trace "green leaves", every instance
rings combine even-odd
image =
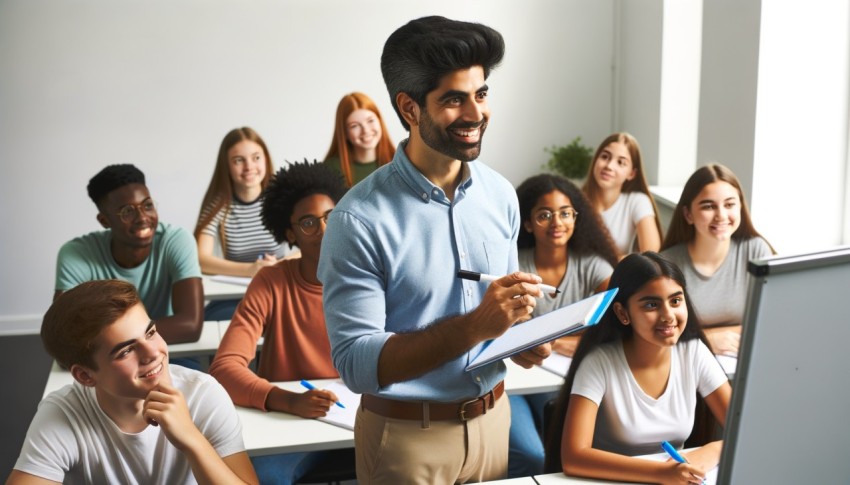
[[[587,174],[592,160],[593,152],[593,148],[582,144],[581,137],[576,137],[569,145],[557,146],[543,149],[551,155],[549,160],[546,165],[546,168],[569,179],[583,179]]]

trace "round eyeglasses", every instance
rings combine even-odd
[[[310,215],[303,216],[297,221],[292,223],[298,226],[303,234],[308,236],[312,236],[316,234],[322,221],[327,225],[327,219],[331,212],[329,209],[324,215],[317,217]]]
[[[541,210],[534,215],[534,220],[537,225],[542,226],[546,226],[550,225],[556,216],[560,218],[561,221],[566,222],[575,221],[579,212],[572,209],[564,209],[554,212],[547,210]]]
[[[120,219],[125,223],[133,222],[139,212],[149,217],[153,217],[157,215],[156,208],[156,203],[151,199],[147,199],[139,204],[129,204],[122,207],[117,214]]]

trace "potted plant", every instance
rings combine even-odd
[[[550,158],[545,167],[551,171],[563,176],[581,185],[586,177],[592,160],[593,152],[593,148],[585,145],[581,143],[581,137],[575,137],[569,145],[553,146],[544,150],[550,154]]]

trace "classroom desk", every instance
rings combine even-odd
[[[533,476],[536,483],[540,485],[641,485],[637,483],[587,478],[573,477],[568,476],[559,472],[555,473]],[[718,469],[717,466],[706,474],[704,485],[716,485]],[[640,458],[644,458],[655,461],[665,461],[670,458],[662,452],[657,454],[641,456]]]
[[[527,477],[523,477],[513,478],[483,482],[481,483],[492,485],[536,485],[537,481],[533,477],[529,476]]]
[[[211,275],[202,275],[202,282],[205,300],[218,300],[241,299],[245,293],[248,286],[244,285],[212,280]]]
[[[294,452],[326,450],[353,447],[355,442],[353,432],[337,426],[313,419],[306,419],[283,413],[272,412],[268,413],[256,409],[237,407],[237,411],[243,426],[243,436],[249,455],[256,456]],[[559,390],[564,379],[538,367],[524,369],[506,359],[507,372],[505,389],[510,394],[526,394]],[[296,392],[305,392],[298,382],[279,382],[275,384],[285,389]],[[332,380],[313,380],[313,384],[320,388]]]

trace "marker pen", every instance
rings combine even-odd
[[[486,282],[492,282],[501,278],[502,277],[465,270],[461,270],[457,272],[457,277],[468,280]],[[553,293],[557,294],[562,293],[558,289],[550,285],[540,283],[538,285],[543,292],[547,294]]]

